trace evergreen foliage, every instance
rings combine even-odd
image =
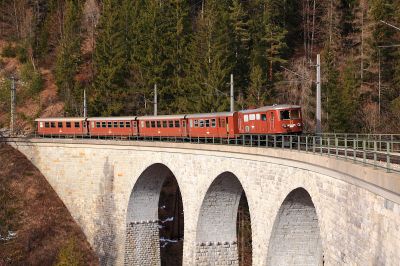
[[[65,102],[65,111],[68,115],[77,116],[82,115],[81,105],[82,91],[81,87],[76,80],[76,76],[78,73],[82,62],[81,49],[81,36],[80,36],[82,9],[82,1],[78,0],[67,0],[66,3],[65,20],[63,28],[63,32],[57,57],[55,72],[56,83],[60,97]]]

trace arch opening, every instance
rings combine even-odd
[[[318,219],[316,211],[310,195],[304,188],[298,188],[289,193],[283,202],[279,210],[274,223],[269,244],[267,259],[267,265],[281,266],[286,265],[306,265],[315,266],[323,265],[323,252]]]
[[[201,207],[197,227],[196,244],[196,264],[205,265],[250,265],[244,264],[251,254],[251,231],[250,216],[246,196],[240,182],[236,176],[229,172],[225,172],[217,177],[212,183],[205,195]],[[250,254],[245,253],[250,251]]]
[[[127,211],[125,246],[125,265],[179,265],[182,263],[183,251],[183,207],[180,190],[176,179],[170,169],[164,165],[160,164],[154,164],[146,169],[140,176],[136,182],[130,196]],[[171,261],[178,264],[171,264]]]

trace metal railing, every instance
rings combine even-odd
[[[284,149],[321,155],[373,167],[377,169],[384,169],[388,172],[400,173],[400,139],[394,138],[387,140],[369,138],[353,138],[347,135],[332,135],[328,134],[314,135],[238,135],[234,137],[225,138],[221,138],[206,136],[191,137],[161,136],[112,135],[107,136],[99,135],[41,135],[36,133],[29,137],[42,138],[79,139],[120,140],[131,141],[179,142],[181,143],[204,144],[227,145],[265,148]]]

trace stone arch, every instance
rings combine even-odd
[[[159,203],[161,190],[166,180],[174,180],[177,185],[177,181],[171,170],[165,165],[157,163],[147,167],[139,177],[136,182],[131,193],[128,204],[126,220],[125,255],[125,265],[141,265],[146,266],[161,265],[160,251],[159,216]],[[179,191],[179,184],[177,186]]]
[[[197,226],[196,239],[196,265],[239,265],[237,235],[237,219],[238,209],[242,194],[244,194],[243,188],[238,178],[233,174],[229,172],[224,172],[217,177],[212,183],[208,189],[202,203]]]
[[[267,265],[281,266],[286,265],[302,265],[319,266],[324,264],[323,259],[323,251],[320,231],[320,227],[315,207],[310,195],[304,188],[296,188],[289,193],[283,202],[276,216],[269,243],[267,258]]]

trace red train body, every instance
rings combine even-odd
[[[72,135],[83,136],[129,136],[152,137],[181,137],[202,138],[206,137],[215,138],[234,138],[235,136],[247,134],[261,135],[272,134],[298,134],[302,132],[303,126],[300,106],[288,105],[275,105],[253,109],[231,112],[178,115],[140,116],[114,117],[70,118],[44,118],[36,119],[37,125],[37,132],[41,135],[63,135],[68,136]]]

